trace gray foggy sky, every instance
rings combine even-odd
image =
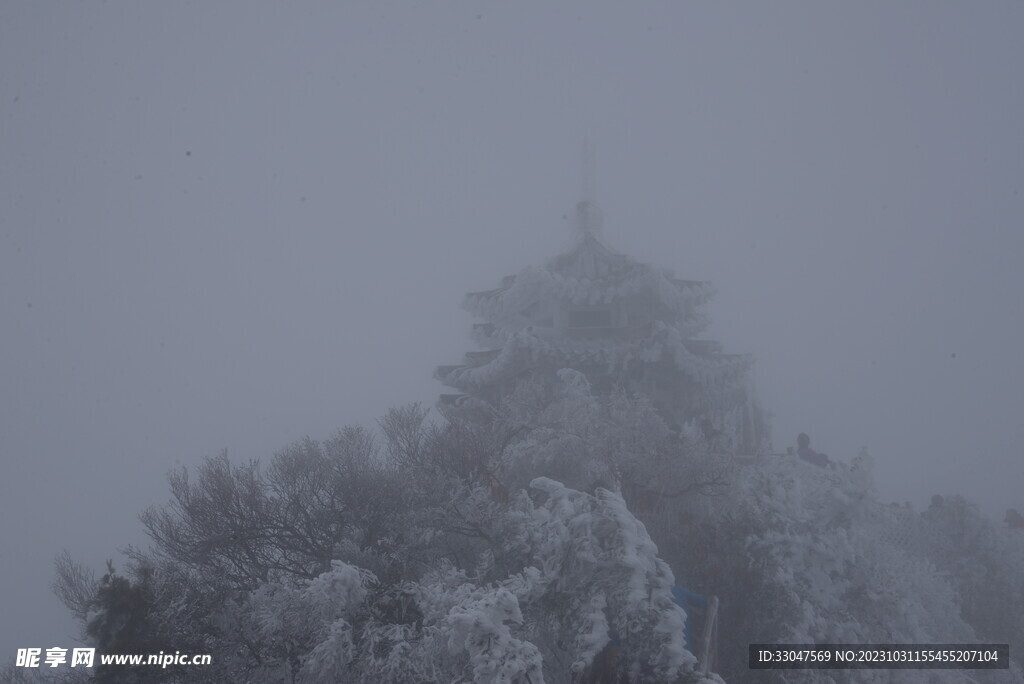
[[[874,452],[882,498],[921,501],[934,492],[963,492],[992,514],[1024,503],[1024,346],[1024,230],[1024,110],[1021,3],[302,3],[106,3],[5,2],[0,7],[0,504],[3,663],[20,647],[71,646],[75,627],[49,592],[52,558],[64,547],[98,568],[123,545],[144,541],[136,513],[167,498],[165,472],[226,448],[236,458],[263,457],[305,434],[321,439],[345,423],[369,424],[391,405],[435,399],[434,364],[458,361],[470,344],[460,298],[565,247],[580,186],[580,148],[585,133],[596,143],[597,188],[610,246],[717,286],[711,335],[756,358],[760,395],[775,417],[775,447],[784,449],[803,430],[830,456],[849,459],[865,444]]]

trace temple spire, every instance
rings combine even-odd
[[[596,200],[595,175],[595,158],[593,145],[589,135],[585,135],[583,140],[582,161],[582,178],[583,184],[581,200],[593,202]]]
[[[594,151],[589,136],[585,136],[583,144],[582,176],[583,184],[582,200],[576,205],[576,215],[577,229],[581,237],[591,236],[600,237],[602,226],[602,217],[595,200],[596,193],[595,172],[596,165]]]

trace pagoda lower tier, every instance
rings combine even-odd
[[[472,396],[497,405],[518,383],[527,379],[551,385],[563,367],[584,373],[596,394],[607,394],[617,390],[648,397],[669,425],[678,428],[710,423],[715,430],[734,435],[734,450],[751,453],[757,450],[756,410],[747,378],[753,360],[749,355],[723,354],[719,343],[707,340],[685,339],[671,326],[655,322],[646,335],[625,330],[592,338],[572,338],[550,330],[525,329],[509,334],[500,348],[465,353],[463,364],[440,366],[436,369],[435,378],[462,393],[442,395],[442,402],[457,403],[465,396]]]

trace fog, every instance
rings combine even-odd
[[[867,445],[884,499],[922,503],[934,492],[964,494],[992,516],[1023,505],[1024,243],[1024,94],[1020,77],[1023,7],[1016,3],[678,4],[310,3],[288,11],[276,3],[6,3],[0,5],[0,501],[3,662],[19,647],[75,644],[76,627],[49,590],[53,558],[63,547],[98,569],[128,544],[146,543],[136,514],[167,499],[166,472],[226,449],[236,459],[261,458],[305,435],[321,439],[346,423],[370,425],[391,405],[434,401],[443,387],[430,377],[435,364],[456,362],[470,346],[461,298],[564,248],[581,191],[581,141],[593,141],[595,184],[609,246],[717,287],[709,336],[756,357],[758,395],[772,414],[775,449],[785,450],[803,430],[832,458],[849,459]]]

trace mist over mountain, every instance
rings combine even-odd
[[[122,3],[54,5],[15,1],[0,6],[0,433],[0,578],[4,587],[0,643],[6,664],[20,648],[78,645],[81,626],[53,595],[54,561],[63,551],[102,580],[107,559],[132,582],[123,548],[153,543],[138,514],[168,501],[167,472],[198,471],[225,449],[230,464],[270,463],[280,449],[309,435],[325,442],[346,424],[375,433],[390,409],[420,402],[431,425],[444,424],[437,397],[496,388],[480,379],[499,348],[530,370],[545,368],[548,393],[564,367],[582,373],[597,404],[612,400],[616,387],[648,399],[670,435],[734,457],[786,452],[803,432],[830,461],[851,467],[865,445],[873,459],[871,500],[883,508],[896,501],[920,537],[941,524],[929,507],[938,494],[994,546],[1010,548],[1006,509],[1024,510],[1021,321],[1024,110],[1019,82],[1021,8],[1009,2],[970,7],[872,3],[836,7],[565,4],[412,6],[315,3],[300,11],[263,2],[145,6]],[[506,323],[512,344],[476,346],[484,309],[459,310],[466,293],[501,289],[506,275],[539,277],[552,256],[572,254],[578,238],[575,205],[585,199],[601,209],[600,244],[628,258],[669,311],[638,311],[614,287],[557,291],[577,305],[561,322],[576,335],[565,349],[545,337],[540,311]],[[630,499],[653,482],[620,483],[621,498],[660,550],[657,556],[688,583],[690,569]],[[955,582],[947,587],[965,625],[1000,612]],[[551,479],[590,498],[615,489],[617,474],[594,467],[593,480],[572,482],[572,468]],[[950,569],[930,550],[920,551],[942,573],[996,571],[1002,560]],[[604,348],[590,335],[623,326],[633,331]],[[690,407],[695,387],[719,389],[721,397]],[[686,320],[694,306],[709,315],[699,332]],[[525,473],[506,493],[534,492]],[[585,138],[593,151],[590,165],[580,163]],[[344,586],[365,586],[342,568]]]

